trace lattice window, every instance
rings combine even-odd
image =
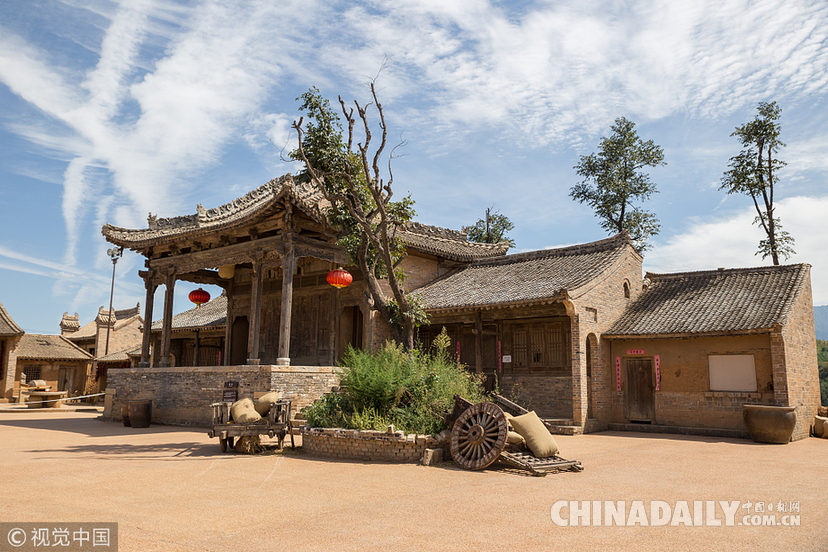
[[[23,370],[23,374],[25,375],[27,383],[37,379],[41,379],[41,365],[25,365]]]
[[[563,325],[560,323],[547,324],[548,347],[549,365],[556,367],[562,367],[564,364],[564,357],[563,353],[564,349],[564,336]]]
[[[514,330],[512,333],[513,337],[512,340],[512,344],[513,367],[527,367],[527,332],[524,330]]]

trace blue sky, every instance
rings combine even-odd
[[[754,254],[761,238],[748,197],[726,196],[717,189],[729,158],[740,150],[732,129],[754,117],[758,101],[776,101],[781,105],[785,168],[777,189],[778,215],[796,240],[794,261],[811,263],[815,305],[828,304],[828,261],[824,220],[828,212],[828,5],[824,1],[566,2],[435,1],[313,1],[32,0],[0,4],[0,301],[26,332],[57,333],[62,312],[79,313],[84,324],[108,301],[112,266],[100,230],[103,223],[144,228],[149,211],[162,217],[194,213],[198,202],[209,208],[228,202],[274,177],[299,168],[280,159],[280,149],[296,143],[289,124],[298,117],[296,97],[314,85],[329,99],[369,99],[365,84],[386,62],[377,82],[392,136],[406,139],[405,156],[394,161],[396,194],[412,193],[420,222],[454,228],[474,223],[490,204],[513,220],[517,252],[589,241],[605,237],[589,208],[568,198],[579,156],[593,152],[617,116],[635,121],[639,135],[664,147],[666,165],[648,171],[660,192],[645,206],[657,214],[663,227],[645,258],[645,270],[665,272],[770,264]],[[115,308],[125,308],[145,299],[138,273],[144,259],[128,251],[117,267]],[[188,309],[189,284],[178,284],[175,311]]]

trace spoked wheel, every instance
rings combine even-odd
[[[456,421],[451,432],[451,454],[455,462],[464,469],[477,470],[485,468],[494,462],[505,448],[508,426],[507,422],[502,410],[497,406],[491,403],[479,403],[470,407],[462,413]]]

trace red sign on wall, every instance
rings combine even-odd
[[[643,354],[646,352],[642,349],[629,349],[631,350],[627,350],[627,355],[638,355]]]

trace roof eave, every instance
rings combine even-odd
[[[653,333],[629,334],[620,334],[606,333],[602,334],[602,338],[613,340],[628,339],[656,339],[679,338],[704,337],[724,337],[738,335],[749,335],[768,334],[773,332],[776,328],[773,327],[769,328],[763,328],[709,331],[705,332],[675,332]]]

